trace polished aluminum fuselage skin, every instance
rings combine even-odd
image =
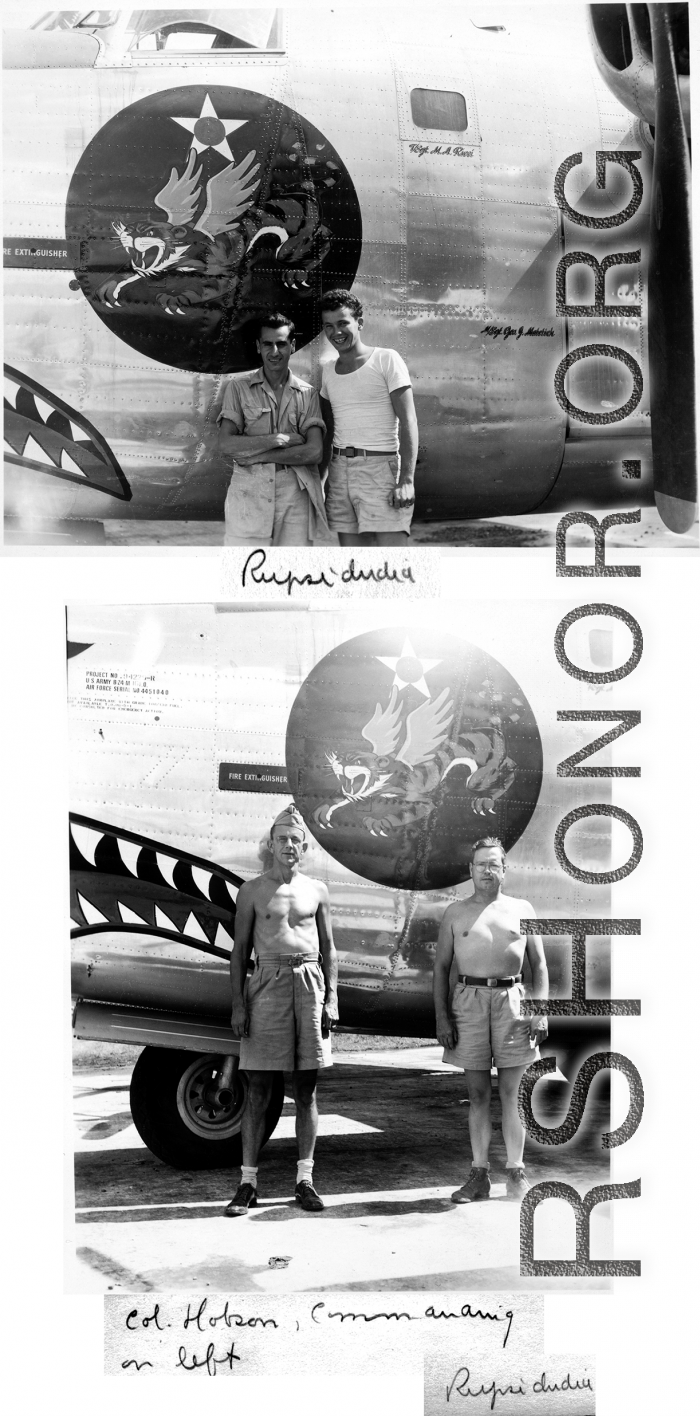
[[[247,880],[261,871],[261,848],[273,819],[289,800],[289,791],[277,793],[220,790],[220,762],[284,763],[288,712],[307,673],[335,645],[368,628],[401,622],[402,608],[388,604],[357,608],[264,610],[198,605],[72,607],[69,613],[69,639],[87,647],[69,662],[70,776],[72,810],[168,848],[185,851]],[[462,637],[489,644],[517,677],[534,710],[544,747],[544,777],[534,816],[509,855],[506,891],[531,901],[540,917],[569,918],[606,913],[609,891],[606,885],[583,886],[563,871],[553,850],[556,825],[576,805],[608,799],[607,783],[558,777],[557,764],[581,743],[581,725],[557,724],[562,672],[553,654],[549,622],[536,601],[514,605],[496,600],[441,604],[441,617]],[[342,1024],[362,1031],[433,1036],[432,972],[439,925],[447,905],[473,889],[468,879],[446,890],[411,891],[383,888],[342,865],[311,836],[303,869],[328,885],[338,959]],[[91,933],[83,928],[73,944],[73,993],[79,998],[118,1007],[170,1011],[181,1016],[222,1021],[231,1015],[228,963],[187,943],[188,925],[180,942],[145,932],[111,931],[104,926]],[[576,858],[586,869],[605,870],[610,856],[609,820],[592,818],[576,842]],[[566,996],[569,989],[569,947],[545,940],[553,995]],[[590,948],[589,989],[603,997],[608,966],[607,949],[597,943]],[[434,606],[413,604],[412,627],[434,623]],[[575,705],[579,694],[572,681],[566,685],[566,706]],[[585,640],[571,650],[585,657]],[[101,688],[110,678],[117,690]],[[487,812],[482,834],[490,832]]]
[[[411,371],[419,425],[418,512],[425,520],[521,514],[543,507],[639,504],[652,498],[644,305],[641,318],[569,319],[555,313],[555,270],[566,251],[642,250],[641,264],[619,267],[608,276],[608,300],[633,304],[644,287],[652,148],[648,131],[607,92],[588,46],[584,11],[568,10],[565,28],[554,7],[504,8],[502,28],[488,29],[469,6],[288,11],[281,53],[138,57],[106,45],[93,68],[8,71],[5,106],[10,117],[6,211],[7,234],[62,239],[66,196],[72,173],[87,144],[112,116],[150,93],[192,83],[246,88],[284,101],[323,131],[341,154],[358,195],[364,237],[354,291],[364,303],[367,342],[398,349]],[[9,270],[6,284],[7,360],[86,415],[108,441],[133,489],[130,503],[26,467],[7,467],[6,510],[16,518],[221,519],[229,469],[219,450],[216,420],[223,391],[223,378],[159,364],[115,337],[70,283],[69,270]],[[645,393],[635,411],[621,422],[601,427],[569,419],[554,396],[554,371],[571,347],[593,343],[615,344],[629,352],[643,370]],[[639,151],[646,196],[634,218],[616,231],[591,231],[566,222],[554,197],[554,174],[569,155],[581,151],[583,161],[567,178],[570,204],[603,214],[625,207],[628,178],[614,170],[605,193],[595,189],[595,154],[598,149]],[[629,373],[609,358],[579,364],[566,385],[573,401],[600,414],[619,407],[629,395]],[[458,91],[465,96],[469,123],[462,135],[416,127],[409,96],[418,87]],[[319,384],[321,363],[333,354],[322,334],[294,356],[297,372]],[[591,271],[569,276],[569,300],[593,299]],[[625,480],[621,461],[640,459],[641,477]]]

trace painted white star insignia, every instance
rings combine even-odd
[[[392,657],[374,656],[394,673],[394,677],[392,687],[396,686],[400,691],[409,685],[415,688],[427,698],[431,698],[431,693],[426,683],[425,674],[437,666],[443,660],[426,658],[416,655],[409,638],[405,637],[400,656]]]
[[[192,147],[198,153],[210,148],[219,153],[228,161],[232,160],[233,154],[228,141],[228,136],[250,120],[244,119],[220,119],[217,114],[208,92],[205,96],[199,117],[171,116],[173,120],[192,134]]]

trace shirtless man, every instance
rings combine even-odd
[[[507,861],[501,841],[488,836],[475,843],[472,861],[473,895],[446,908],[439,932],[434,972],[434,996],[437,1038],[444,1047],[443,1061],[464,1068],[469,1092],[469,1127],[473,1158],[471,1171],[464,1185],[450,1197],[456,1204],[489,1199],[490,1189],[488,1153],[491,1137],[491,1062],[496,1064],[502,1109],[502,1126],[506,1152],[506,1197],[519,1202],[529,1188],[523,1167],[524,1132],[517,1110],[518,1089],[524,1070],[540,1057],[537,1043],[547,1036],[547,1019],[521,1018],[520,1004],[525,995],[520,977],[525,952],[531,967],[534,999],[548,998],[548,976],[541,936],[520,934],[520,919],[536,915],[530,903],[501,893]],[[448,1007],[448,984],[453,957],[459,970],[459,979]]]
[[[330,1032],[337,1020],[337,958],[333,944],[328,891],[323,883],[298,874],[307,846],[303,819],[292,804],[277,817],[271,829],[269,846],[273,859],[271,869],[241,886],[237,900],[234,949],[231,956],[232,1026],[234,1036],[241,1039],[240,1066],[248,1075],[249,1099],[242,1118],[242,1152],[241,1183],[224,1213],[232,1218],[257,1205],[257,1163],[265,1129],[265,1118],[275,1072],[290,1071],[295,1102],[298,1160],[295,1199],[308,1212],[325,1208],[312,1183],[313,1155],[318,1125],[316,1098],[317,1068],[331,1065]],[[253,974],[246,983],[247,964],[253,947],[256,958]]]

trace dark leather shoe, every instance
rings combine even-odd
[[[257,1207],[257,1188],[246,1182],[240,1184],[236,1192],[224,1211],[225,1217],[237,1217],[246,1214],[250,1208]]]
[[[323,1210],[325,1207],[324,1203],[311,1182],[307,1180],[302,1180],[296,1185],[295,1192],[295,1200],[305,1211],[316,1212]]]
[[[460,1204],[488,1200],[490,1196],[490,1182],[488,1169],[480,1167],[472,1167],[465,1184],[451,1195],[452,1202]]]

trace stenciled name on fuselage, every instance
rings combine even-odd
[[[468,158],[474,155],[474,148],[465,148],[459,145],[446,145],[439,143],[427,143],[409,142],[409,151],[419,156],[432,155],[450,156]]]
[[[487,325],[481,330],[481,334],[488,335],[495,339],[502,335],[504,342],[509,338],[514,337],[518,339],[522,337],[554,337],[554,327],[538,327],[530,326],[526,328],[523,326],[515,327],[508,325]]]

